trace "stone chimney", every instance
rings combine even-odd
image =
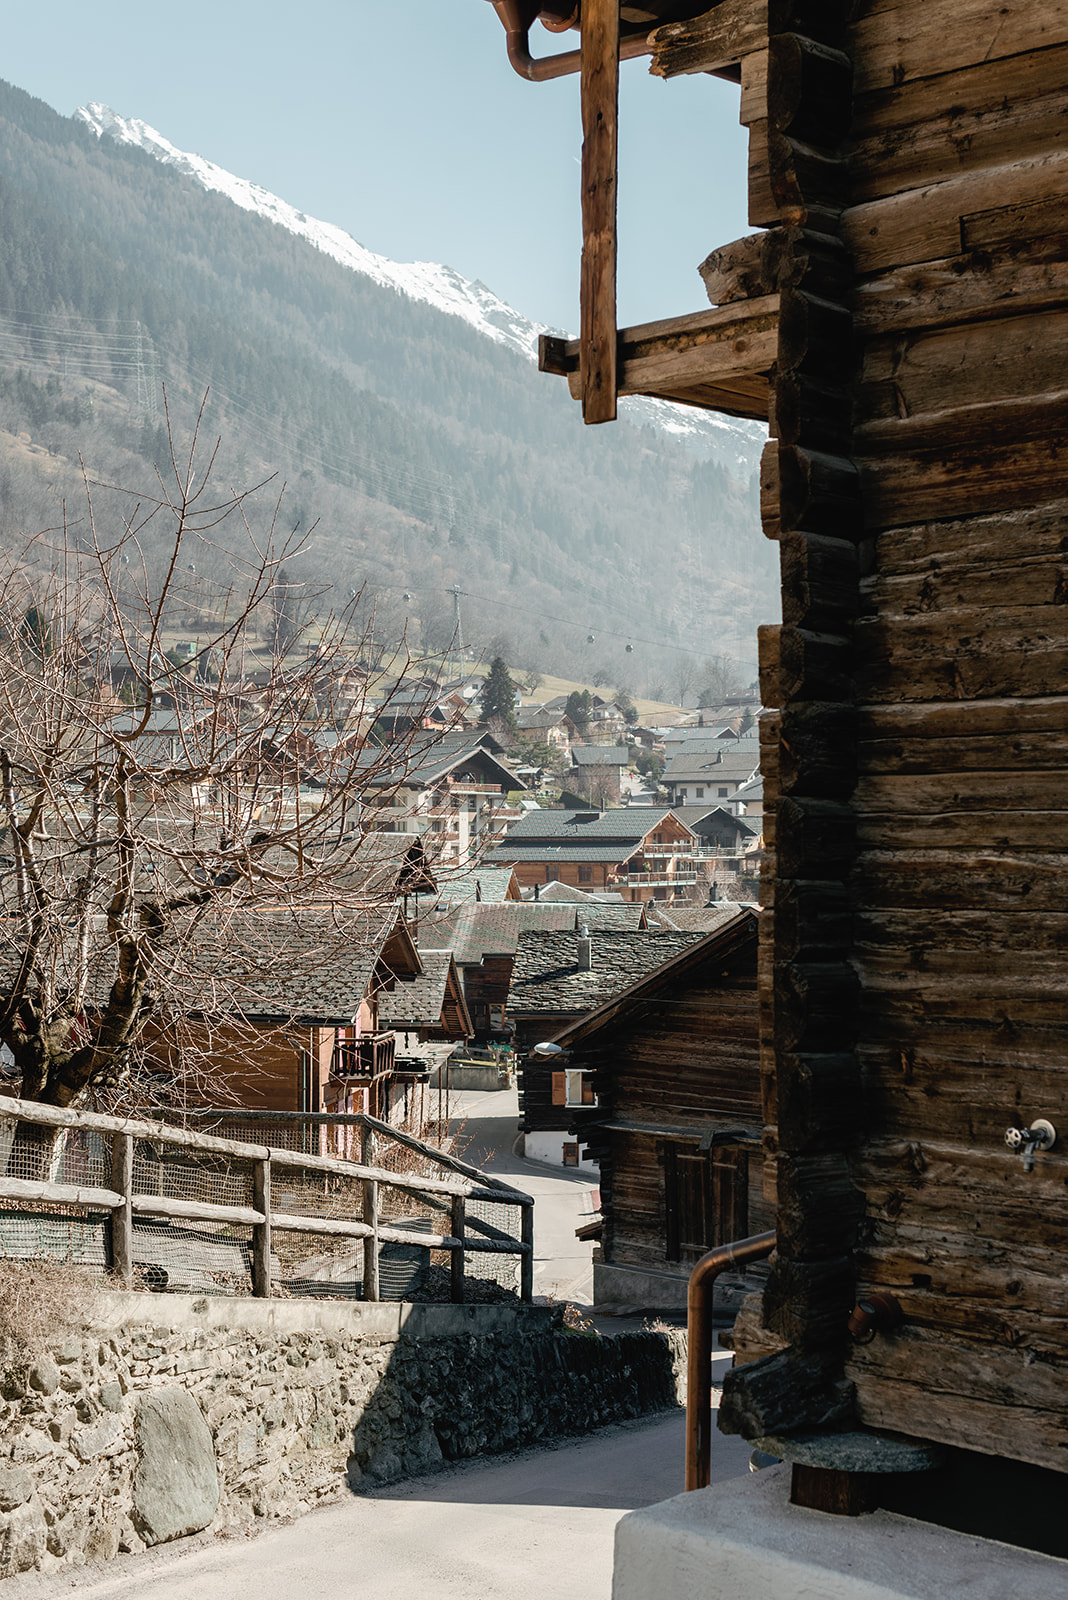
[[[579,971],[589,971],[592,967],[592,943],[588,927],[584,923],[580,931],[577,943],[577,965]]]

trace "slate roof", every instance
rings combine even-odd
[[[446,1001],[446,993],[453,956],[451,950],[431,950],[424,947],[419,950],[423,973],[415,978],[396,983],[391,991],[383,991],[379,998],[379,1016],[384,1025],[394,1028],[440,1028]],[[457,977],[454,981],[458,992],[459,982]]]
[[[492,862],[559,861],[616,864],[626,860],[640,848],[646,836],[672,814],[671,808],[619,807],[604,811],[538,811],[523,817],[509,831],[506,837],[486,858]]]
[[[522,933],[516,952],[507,1008],[511,1016],[580,1016],[614,997],[690,947],[702,935],[698,933],[659,931],[638,932],[594,931],[591,927],[592,961],[590,971],[578,968],[577,933]]]
[[[674,815],[701,838],[705,835],[709,821],[714,819],[719,826],[727,825],[741,836],[760,832],[760,819],[739,816],[728,810],[723,804],[711,805],[701,803],[694,805],[680,805],[673,808]],[[743,791],[739,790],[729,798],[733,800]]]
[[[578,926],[584,922],[592,929],[634,930],[643,920],[644,906],[640,904],[605,904],[593,902],[580,908],[568,901],[517,901],[494,904],[470,903],[443,917],[420,921],[421,949],[451,949],[459,965],[478,964],[486,954],[507,955],[515,952],[521,938],[528,932],[557,933],[568,930],[572,938]]]
[[[444,908],[469,903],[502,903],[508,898],[508,891],[514,880],[514,869],[509,866],[491,866],[481,863],[476,866],[435,866],[434,875],[438,885],[437,906]]]
[[[551,902],[568,901],[583,905],[601,903],[620,904],[624,903],[622,894],[614,891],[586,891],[575,886],[558,881],[553,881],[537,887],[539,893],[535,894],[535,885],[522,890],[522,898],[526,900],[537,900],[541,903]]]
[[[484,781],[503,784],[507,789],[522,790],[526,787],[511,769],[498,759],[503,747],[487,732],[474,733],[467,731],[439,735],[428,733],[402,741],[397,765],[373,774],[368,780],[374,787],[427,787],[468,764],[482,769]],[[382,760],[382,747],[366,746],[354,756],[356,766],[370,766]]]
[[[576,744],[572,746],[572,756],[575,767],[628,767],[630,763],[630,755],[628,746]]]
[[[649,909],[650,918],[655,916],[665,930],[705,934],[713,931],[733,919],[742,908],[737,902],[722,901],[706,906],[694,906],[666,907],[656,902]]]
[[[683,782],[723,782],[744,783],[751,778],[759,765],[759,748],[755,745],[736,750],[724,748],[714,752],[691,752],[685,747],[672,756],[665,769],[661,781],[668,784]]]

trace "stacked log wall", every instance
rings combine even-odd
[[[855,962],[863,990],[858,1043],[869,1131],[851,1166],[868,1206],[858,1265],[860,1289],[895,1293],[907,1318],[903,1331],[856,1350],[848,1364],[861,1420],[1068,1471],[1068,1293],[1065,1289],[1068,1047],[1068,820],[1065,776],[1068,644],[1068,142],[1068,4],[863,0],[849,29],[855,69],[850,205],[841,225],[857,274],[854,307],[859,359],[854,444],[864,487],[866,565],[856,635],[857,724]],[[1003,1146],[1004,1129],[1042,1116],[1058,1125],[1062,1141],[1029,1172]]]

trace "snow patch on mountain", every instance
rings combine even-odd
[[[73,113],[99,137],[106,134],[121,144],[134,146],[193,180],[206,190],[223,194],[235,204],[295,234],[344,267],[450,315],[460,317],[480,333],[530,359],[536,359],[539,334],[554,330],[525,318],[479,281],[468,281],[450,267],[430,262],[398,263],[370,251],[339,226],[313,218],[253,182],[238,177],[199,155],[181,151],[142,119],[122,117],[103,103],[91,102]],[[664,401],[634,397],[621,401],[621,411],[637,425],[648,425],[670,435],[703,458],[715,459],[737,474],[755,471],[766,432],[762,425]]]

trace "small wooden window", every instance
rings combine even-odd
[[[567,1076],[566,1071],[552,1071],[552,1104],[562,1106],[567,1105]]]
[[[562,1161],[564,1166],[579,1167],[579,1145],[577,1141],[575,1142],[564,1142],[562,1148]]]
[[[593,870],[591,865],[580,863],[578,866],[578,879],[579,883],[587,883],[592,882],[593,876]]]

